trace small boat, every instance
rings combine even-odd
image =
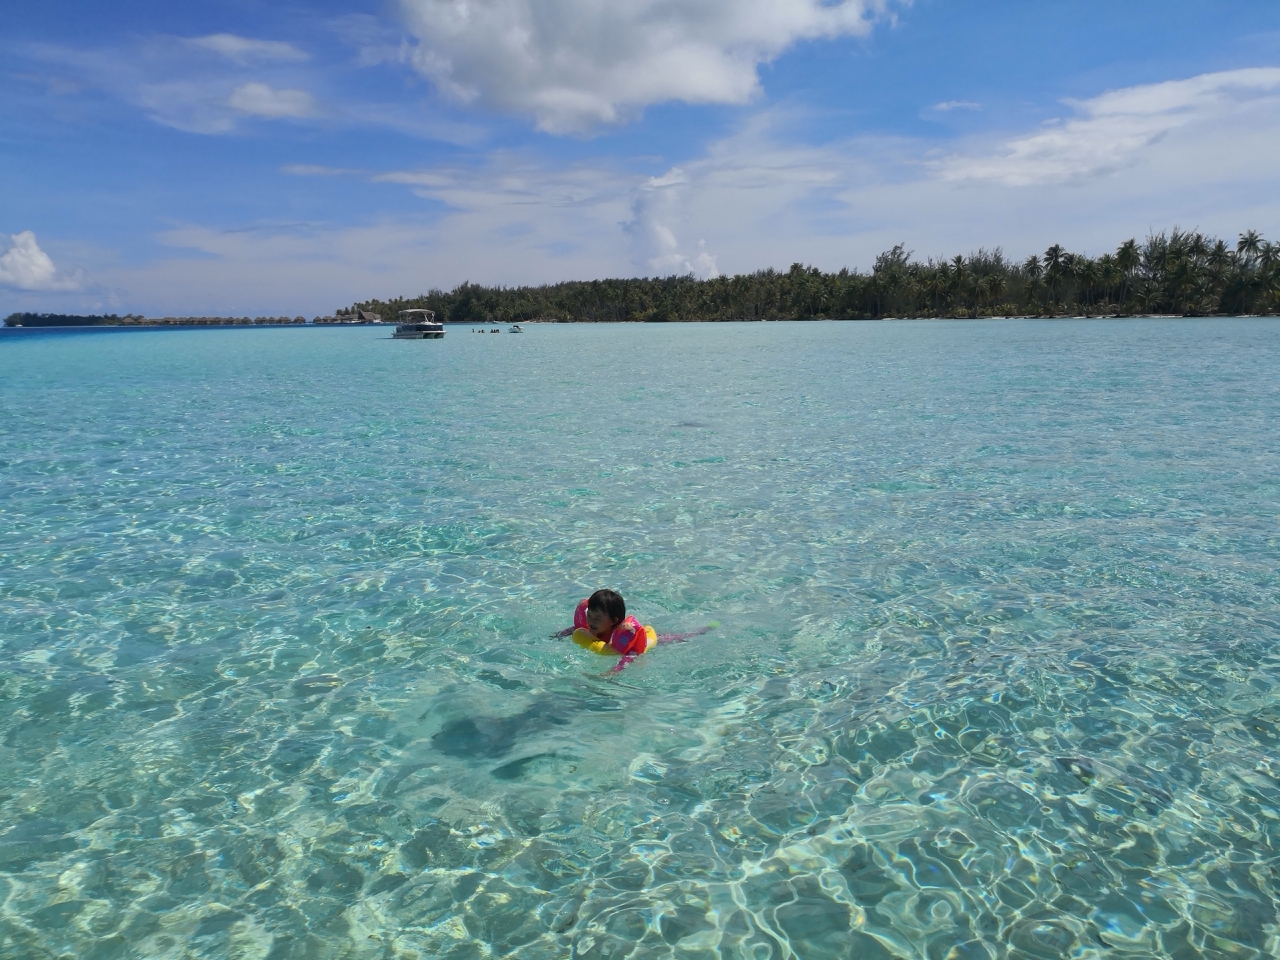
[[[399,318],[400,322],[393,334],[394,339],[436,339],[443,338],[445,331],[442,323],[436,322],[434,312],[429,310],[421,309],[409,309],[399,311]]]
[[[522,333],[523,331],[522,327],[518,324],[512,324],[508,331],[510,333]]]

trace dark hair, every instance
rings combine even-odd
[[[589,598],[587,606],[588,610],[602,612],[616,622],[620,622],[626,618],[626,609],[625,602],[621,595],[610,589],[603,589],[595,591]]]

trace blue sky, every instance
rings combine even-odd
[[[807,263],[868,269],[876,253],[900,241],[924,258],[999,246],[1019,257],[1057,242],[1096,255],[1131,237],[1180,224],[1230,238],[1247,228],[1280,237],[1280,6],[1272,0],[1220,3],[969,0],[389,0],[385,3],[127,2],[108,5],[54,1],[9,9],[0,47],[0,316],[14,310],[311,316],[365,298],[412,294],[469,280],[509,284],[692,271],[703,276]]]

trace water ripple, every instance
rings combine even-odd
[[[1280,955],[1279,604],[1280,330],[1270,321],[531,326],[525,336],[393,343],[374,330],[159,331],[5,338],[0,352],[0,957],[608,957],[871,958],[1260,957]],[[663,632],[720,623],[710,634],[654,652],[616,676],[554,633],[584,593],[607,583]]]

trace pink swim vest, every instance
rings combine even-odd
[[[614,628],[607,642],[600,640],[591,633],[587,621],[587,611],[588,599],[583,599],[575,610],[573,621],[575,629],[573,639],[579,645],[598,653],[612,653],[620,655],[638,655],[645,652],[656,643],[656,633],[652,627],[643,625],[632,616],[628,616]]]

